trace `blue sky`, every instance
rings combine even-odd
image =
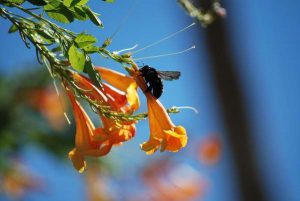
[[[298,102],[300,95],[299,89],[300,57],[298,56],[300,41],[298,36],[300,32],[299,22],[300,18],[299,8],[300,2],[296,1],[271,1],[245,0],[228,2],[226,6],[228,16],[226,20],[232,37],[230,51],[234,52],[238,65],[238,70],[245,94],[247,98],[247,105],[254,131],[252,138],[252,145],[258,159],[261,176],[271,200],[278,201],[286,200],[295,201],[300,199],[299,188],[300,147],[299,122],[300,108]],[[182,77],[177,82],[165,82],[165,92],[160,99],[166,107],[187,105],[195,107],[199,110],[199,115],[187,110],[171,117],[175,123],[183,125],[187,128],[190,138],[190,145],[212,132],[224,133],[222,122],[219,115],[212,79],[210,73],[210,66],[204,40],[204,33],[196,26],[165,42],[142,52],[135,57],[155,55],[183,50],[195,44],[196,50],[179,55],[142,61],[161,70],[178,70],[182,72]],[[139,1],[133,10],[127,22],[113,40],[110,50],[118,50],[138,44],[142,47],[158,40],[188,25],[193,22],[173,0],[153,0],[151,1]],[[64,200],[62,189],[69,191],[69,198],[73,200],[82,200],[82,194],[78,193],[82,187],[81,178],[77,173],[73,171],[70,163],[58,167],[59,172],[55,169],[57,161],[45,153],[37,154],[32,147],[25,155],[27,162],[31,164],[33,169],[40,173],[47,171],[49,175],[42,175],[51,184],[55,184],[52,195],[43,200]],[[239,201],[238,191],[234,182],[235,176],[231,162],[231,155],[229,147],[225,144],[223,156],[218,166],[210,169],[195,165],[211,182],[211,188],[204,200],[209,201]],[[96,36],[100,44],[117,29],[123,17],[127,15],[133,1],[117,1],[113,4],[105,4],[99,1],[90,1],[90,6],[100,13],[105,27],[102,31],[90,23],[75,23],[66,27],[78,32],[85,31]],[[0,68],[3,73],[13,74],[17,69],[21,69],[24,63],[34,63],[36,52],[32,49],[27,50],[17,34],[6,34],[10,24],[1,18],[1,26],[0,35],[2,44],[0,48]],[[116,148],[109,157],[114,161],[121,157],[118,166],[128,170],[128,176],[134,176],[137,169],[148,160],[159,156],[159,154],[149,157],[139,150],[139,144],[147,139],[148,133],[147,122],[141,122],[138,128],[138,133],[134,140],[121,147]],[[120,64],[95,56],[92,61],[97,65],[108,66],[121,71]],[[179,161],[191,153],[188,148],[178,154]],[[41,195],[28,197],[28,200],[39,200]],[[70,183],[75,184],[71,190],[66,188]],[[141,110],[145,111],[145,104]]]

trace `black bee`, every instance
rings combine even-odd
[[[146,92],[149,91],[151,91],[152,95],[158,99],[161,95],[163,91],[163,86],[162,79],[171,81],[172,80],[176,80],[180,78],[181,73],[177,71],[159,71],[154,68],[147,65],[146,65],[139,69],[140,73],[141,71],[141,76],[143,76],[147,84],[149,84],[147,89]]]

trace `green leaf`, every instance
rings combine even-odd
[[[74,0],[63,0],[63,4],[68,7],[70,7],[73,1]]]
[[[75,41],[79,48],[80,46],[80,48],[94,44],[94,43],[98,41],[97,40],[94,36],[83,33],[79,34],[75,39]]]
[[[88,19],[88,16],[87,16],[82,8],[78,6],[73,7],[69,8],[73,13],[74,17],[79,20],[82,20],[83,21]]]
[[[63,0],[63,4],[68,7],[81,6],[86,4],[89,0]]]
[[[52,18],[57,21],[64,23],[69,23],[73,21],[74,19],[73,13],[67,8],[62,4],[61,4],[58,6],[53,4],[49,4],[45,6],[44,5],[44,9],[48,16]]]
[[[99,47],[92,45],[88,45],[90,46],[86,46],[82,48],[86,53],[94,53],[99,52]]]
[[[84,68],[84,72],[88,74],[89,76],[89,77],[95,86],[102,88],[102,84],[101,86],[102,81],[101,77],[98,71],[94,70],[96,69],[94,68],[89,56],[87,56],[87,58]]]
[[[54,8],[57,8],[64,5],[62,3],[61,1],[62,0],[52,0],[48,3]]]
[[[76,48],[77,47],[73,44],[69,49],[68,53],[68,57],[72,67],[77,70],[80,71],[82,71],[84,69],[85,63],[86,57],[85,59],[85,54]]]
[[[25,0],[10,0],[10,2],[15,3],[19,5],[23,3],[24,3]]]
[[[96,25],[102,28],[103,28],[103,25],[101,21],[98,17],[99,14],[94,13],[89,7],[85,6],[82,7],[85,12],[92,22]]]
[[[15,25],[13,25],[9,28],[8,33],[13,33],[17,31],[18,29],[19,28]]]
[[[37,34],[38,34],[42,37],[44,41],[50,43],[55,41],[55,39],[49,32],[44,29],[38,29],[36,30]]]
[[[73,0],[72,5],[72,6],[76,6],[74,5],[78,6],[82,6],[86,4],[89,0]]]
[[[44,6],[47,5],[47,1],[43,0],[26,0],[29,2],[34,5],[40,6]]]
[[[52,38],[51,38],[45,34],[42,35],[42,31],[40,30],[33,31],[32,29],[32,31],[28,31],[28,32],[31,36],[32,38],[33,36],[34,40],[42,44],[46,44],[50,45],[54,43],[56,41]]]
[[[114,0],[102,0],[109,3],[114,3],[116,1]]]

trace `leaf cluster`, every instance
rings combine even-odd
[[[96,25],[96,26],[103,27],[103,25],[100,19],[98,18],[99,14],[93,12],[87,4],[89,0],[25,0],[8,0],[6,1],[0,1],[2,2],[6,5],[12,7],[16,6],[13,4],[21,5],[26,2],[43,9],[46,14],[51,18],[59,22],[67,24],[73,22],[75,19],[83,21],[88,19]]]
[[[53,75],[57,72],[56,68],[65,68],[69,66],[80,72],[83,71],[87,73],[95,83],[99,87],[101,80],[99,75],[94,69],[89,54],[99,52],[99,47],[93,46],[97,41],[94,36],[84,33],[77,34],[61,27],[47,19],[43,14],[46,13],[51,18],[59,22],[66,23],[71,23],[74,19],[83,20],[89,20],[102,29],[103,25],[98,14],[92,11],[86,4],[88,0],[34,0],[27,0],[31,4],[39,7],[33,8],[27,8],[23,7],[24,0],[11,0],[9,1],[0,1],[4,5],[16,8],[23,12],[24,15],[19,15],[4,8],[0,8],[0,15],[5,18],[11,21],[12,25],[8,32],[10,33],[19,32],[21,38],[29,49],[30,47],[30,43],[35,46],[37,54],[37,58],[40,62],[43,61]]]

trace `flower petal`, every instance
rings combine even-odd
[[[182,148],[186,146],[188,138],[186,134],[186,132],[185,128],[181,126],[178,126],[174,128],[174,131],[170,130],[164,131],[166,136],[166,140],[165,144],[166,145],[161,147],[161,151],[167,150],[173,152],[177,152]]]
[[[142,144],[140,146],[141,149],[146,152],[147,155],[151,155],[152,154],[158,149],[161,144],[161,142],[159,140],[151,139],[149,141],[145,142]]]
[[[103,89],[105,94],[111,98],[112,102],[110,104],[115,107],[112,109],[117,109],[122,107],[126,105],[127,103],[127,97],[125,93],[125,92],[119,90],[105,83],[103,83]]]
[[[84,157],[75,147],[74,149],[70,151],[68,155],[69,155],[70,160],[72,161],[73,165],[75,168],[75,169],[79,171],[79,173],[82,173],[86,168],[86,160],[85,162]]]
[[[127,93],[126,94],[127,100],[129,104],[130,105],[132,110],[135,111],[140,107],[140,102],[139,97],[137,91],[137,84],[135,83],[131,83],[127,89]]]
[[[131,77],[113,70],[101,67],[96,67],[96,70],[100,73],[103,80],[104,80],[116,88],[126,93],[127,101],[131,107],[130,106],[130,110],[135,111],[139,108],[140,104],[140,103],[137,91],[137,84],[133,78]]]
[[[90,138],[89,134],[91,134],[93,129],[94,129],[94,126],[90,119],[79,103],[75,98],[74,94],[67,88],[66,87],[67,94],[69,98],[73,109],[76,126],[75,142],[75,146],[80,149],[85,149],[89,147],[90,145]]]
[[[111,143],[107,141],[106,144],[99,149],[95,149],[85,150],[85,155],[90,156],[100,157],[101,156],[107,155],[110,151],[112,147],[112,144]]]
[[[113,86],[119,89],[119,90],[126,91],[127,88],[133,83],[135,83],[134,79],[131,77],[113,70],[107,68],[99,67],[95,67],[95,68],[100,74],[103,80],[104,80]]]
[[[77,73],[73,73],[72,75],[75,82],[77,86],[83,89],[86,96],[87,96],[91,99],[103,104],[103,103],[107,103],[107,98],[100,89],[99,89],[94,85],[93,84],[89,79]]]

